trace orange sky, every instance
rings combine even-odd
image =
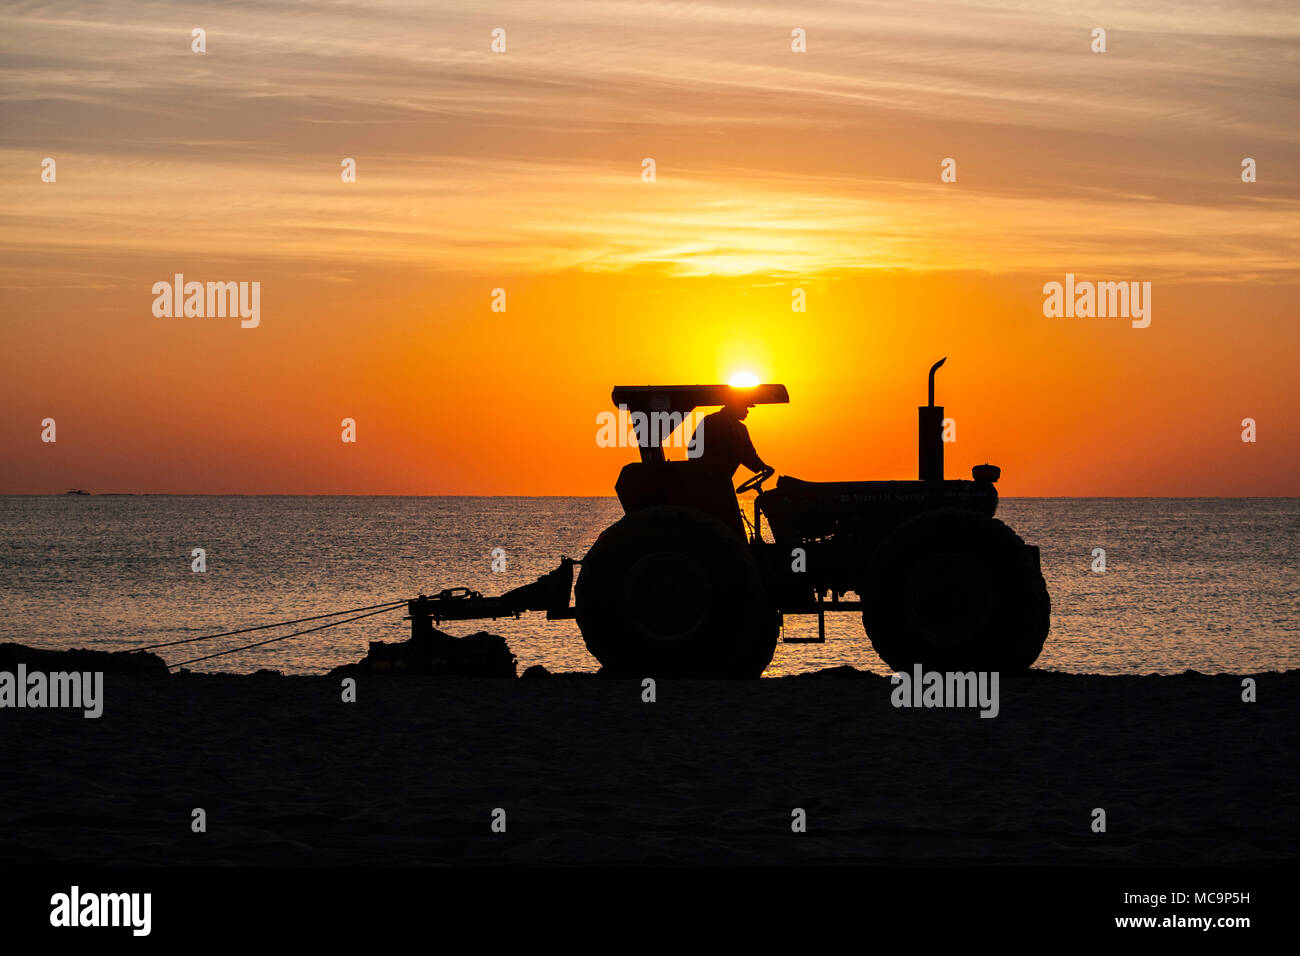
[[[930,363],[946,354],[938,395],[958,425],[948,475],[987,460],[1003,466],[1003,495],[1297,495],[1298,215],[1295,75],[1277,66],[1300,34],[1300,15],[1283,5],[1225,5],[1222,13],[1101,4],[1082,18],[1052,4],[773,5],[562,2],[500,5],[466,14],[437,4],[365,3],[323,10],[309,3],[187,6],[183,21],[159,3],[30,5],[7,17],[0,44],[0,112],[1,493],[65,491],[464,494],[606,494],[631,451],[596,447],[597,417],[615,384],[723,381],[742,368],[790,386],[791,405],[756,409],[748,423],[762,456],[783,472],[811,479],[915,477],[915,417]],[[1044,318],[1042,285],[1070,272],[1082,279],[1151,281],[1153,322],[1143,330],[1120,318]],[[237,319],[154,317],[152,285],[179,272],[198,281],[260,281],[261,326],[242,330]],[[1108,53],[1088,51],[1094,25],[1109,26]],[[208,53],[189,52],[192,26],[208,29]],[[507,27],[508,52],[489,52],[489,30]],[[1241,183],[1241,157],[1258,160],[1259,182]],[[340,158],[357,158],[357,183],[340,182]],[[958,182],[940,183],[939,161],[957,158]],[[808,30],[808,53],[789,51],[793,26]],[[358,443],[340,442],[342,418],[357,419]],[[40,442],[43,418],[57,419],[58,443]],[[1258,421],[1258,442],[1240,441],[1244,417]],[[44,156],[57,159],[57,182],[40,181]],[[791,312],[791,289],[806,289],[807,313]],[[490,311],[492,289],[506,289],[507,312]],[[642,158],[656,159],[657,181],[641,181]]]

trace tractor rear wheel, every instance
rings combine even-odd
[[[1050,600],[1034,549],[1029,548],[1017,534],[999,520],[965,509],[943,509],[919,514],[898,527],[879,546],[870,560],[863,592],[863,624],[876,652],[895,672],[910,670],[916,663],[933,670],[1018,672],[1028,669],[1039,656],[1050,626]]]
[[[641,677],[758,677],[772,660],[780,619],[766,604],[760,569],[746,541],[716,518],[694,508],[659,506],[630,513],[603,532],[583,560],[575,588],[576,619],[587,647],[609,675]]]

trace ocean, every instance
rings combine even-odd
[[[175,496],[0,496],[0,640],[48,648],[125,649],[394,600],[463,585],[490,595],[530,582],[557,565],[562,554],[578,558],[621,512],[615,498]],[[998,516],[1040,549],[1053,607],[1051,632],[1036,666],[1074,674],[1256,673],[1300,668],[1300,586],[1295,563],[1300,499],[1010,499],[1001,501]],[[291,674],[317,673],[364,656],[369,640],[405,640],[410,628],[398,611],[194,665],[195,670],[246,672],[269,667]],[[523,667],[540,663],[553,671],[596,670],[574,621],[548,621],[538,613],[515,620],[449,623],[442,628],[456,635],[485,630],[504,636]],[[846,665],[886,674],[855,613],[828,616],[826,644],[779,644],[768,677]],[[293,628],[164,649],[169,664],[289,631]],[[815,617],[789,617],[786,634],[815,636]],[[196,547],[205,551],[206,571],[191,570]],[[1105,572],[1092,571],[1097,548],[1105,551]]]

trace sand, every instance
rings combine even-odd
[[[659,681],[656,703],[643,703],[639,682],[587,676],[503,679],[361,674],[355,703],[341,702],[341,678],[132,673],[106,675],[104,715],[93,721],[72,710],[0,710],[0,864],[186,864],[347,865],[524,863],[1266,865],[1300,860],[1300,787],[1297,756],[1300,671],[1258,675],[1258,703],[1241,702],[1241,677],[1197,675],[1129,677],[1073,676],[1039,672],[1001,682],[999,716],[982,720],[975,710],[895,709],[888,678],[841,670],[749,682]],[[792,809],[806,810],[807,833],[791,833]],[[1091,832],[1092,810],[1106,810],[1106,833]],[[191,811],[206,811],[207,832],[191,832]],[[506,833],[491,831],[493,809],[505,809]]]

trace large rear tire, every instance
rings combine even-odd
[[[576,618],[587,646],[609,675],[640,677],[759,677],[772,659],[780,620],[766,602],[760,570],[746,541],[717,519],[694,508],[662,506],[632,512],[603,532],[583,560],[575,588]]]
[[[894,671],[905,671],[920,663],[927,670],[1019,672],[1028,669],[1039,656],[1050,627],[1050,600],[1037,558],[1037,552],[1001,521],[967,509],[943,509],[922,513],[902,524],[881,543],[870,560],[863,592],[863,624],[877,653]]]

